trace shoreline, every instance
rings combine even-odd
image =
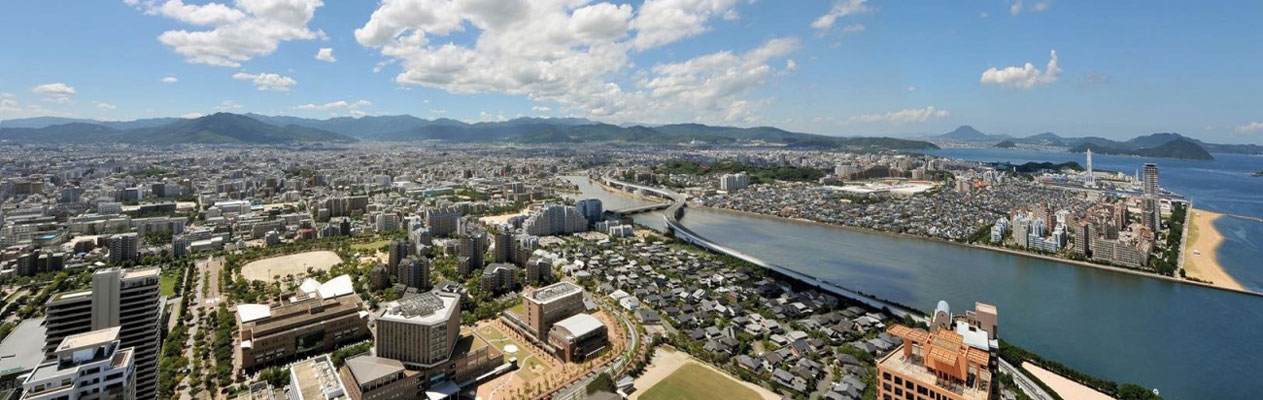
[[[1224,269],[1217,256],[1218,251],[1224,243],[1224,237],[1213,224],[1225,215],[1201,209],[1192,208],[1188,226],[1188,236],[1183,245],[1183,264],[1186,275],[1190,277],[1211,282],[1211,284],[1239,290],[1247,290]]]
[[[1101,270],[1157,279],[1177,283],[1181,283],[1254,296],[1263,297],[1263,293],[1256,292],[1241,288],[1237,288],[1195,281],[1124,268],[1056,257],[999,247],[958,242],[937,238],[881,231],[797,218],[789,218],[730,209],[705,206],[695,206],[698,208],[727,213],[774,220],[781,222],[786,222],[820,226],[828,228],[845,230],[854,232],[884,235],[890,237],[924,240],[970,248],[1000,252],[1018,256],[1033,258],[1062,263],[1073,266],[1095,268]]]

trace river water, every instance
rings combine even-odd
[[[1133,382],[1160,389],[1167,399],[1248,399],[1263,393],[1258,367],[1263,363],[1263,331],[1263,298],[949,244],[712,210],[690,208],[681,222],[702,236],[764,260],[819,277],[839,285],[926,310],[942,298],[958,310],[970,309],[976,300],[998,306],[1000,332],[1005,339],[1080,370],[1121,382]],[[609,210],[646,203],[606,191],[582,178],[572,178],[585,197],[601,198]],[[646,213],[635,217],[640,224],[660,229],[664,226],[662,213]]]

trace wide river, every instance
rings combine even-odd
[[[1167,399],[1250,399],[1263,394],[1263,350],[1263,297],[1252,296],[920,239],[885,235],[691,207],[681,222],[702,236],[759,258],[854,289],[927,310],[942,298],[959,311],[970,309],[975,301],[996,304],[1000,317],[1000,335],[1007,340],[1083,371],[1121,382],[1133,382],[1159,389]],[[608,210],[640,205],[647,202],[606,191],[582,178],[574,177],[584,197],[601,198]],[[664,224],[661,212],[637,215],[636,222],[661,230]]]

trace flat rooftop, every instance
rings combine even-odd
[[[447,321],[452,315],[459,304],[460,296],[428,292],[407,297],[387,304],[381,312],[379,318],[401,320],[426,324],[433,324]]]
[[[540,303],[546,303],[568,295],[581,292],[582,288],[572,283],[562,281],[536,290],[528,297]]]
[[[295,383],[300,400],[343,400],[348,399],[345,388],[327,355],[319,357],[296,363],[291,368],[291,380]]]
[[[403,364],[397,360],[384,358],[368,355],[364,355],[348,359],[344,362],[358,384],[362,385],[390,375],[398,373],[404,370]]]
[[[44,360],[42,349],[46,335],[46,328],[43,324],[44,317],[25,320],[14,329],[0,344],[0,376],[17,373],[34,369]]]
[[[124,270],[123,274],[122,279],[130,279],[146,277],[156,277],[160,275],[160,269],[157,267],[153,267],[149,268],[142,268],[128,269]]]
[[[109,343],[118,340],[120,327],[113,327],[104,329],[82,333],[65,337],[55,351],[60,352],[85,348]]]

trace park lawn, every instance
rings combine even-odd
[[[690,362],[675,371],[658,383],[650,388],[640,396],[640,400],[704,399],[743,400],[758,400],[762,399],[756,392],[734,380],[695,363]]]
[[[515,345],[519,350],[516,354],[506,354],[506,359],[509,357],[518,357],[519,370],[515,373],[525,381],[532,381],[541,374],[548,371],[550,367],[529,352],[525,346],[510,338],[494,326],[487,325],[478,329],[478,333],[493,346],[502,351],[509,344]],[[537,373],[533,368],[537,366],[543,367]]]
[[[509,311],[515,314],[524,318],[525,316],[525,306],[524,302],[520,301],[515,305],[509,308]]]
[[[175,273],[165,273],[165,270],[164,273],[160,274],[160,295],[166,297],[174,296],[175,287],[178,277]]]
[[[390,239],[384,239],[376,241],[364,243],[352,244],[351,247],[354,250],[375,250],[385,246],[390,243]]]

